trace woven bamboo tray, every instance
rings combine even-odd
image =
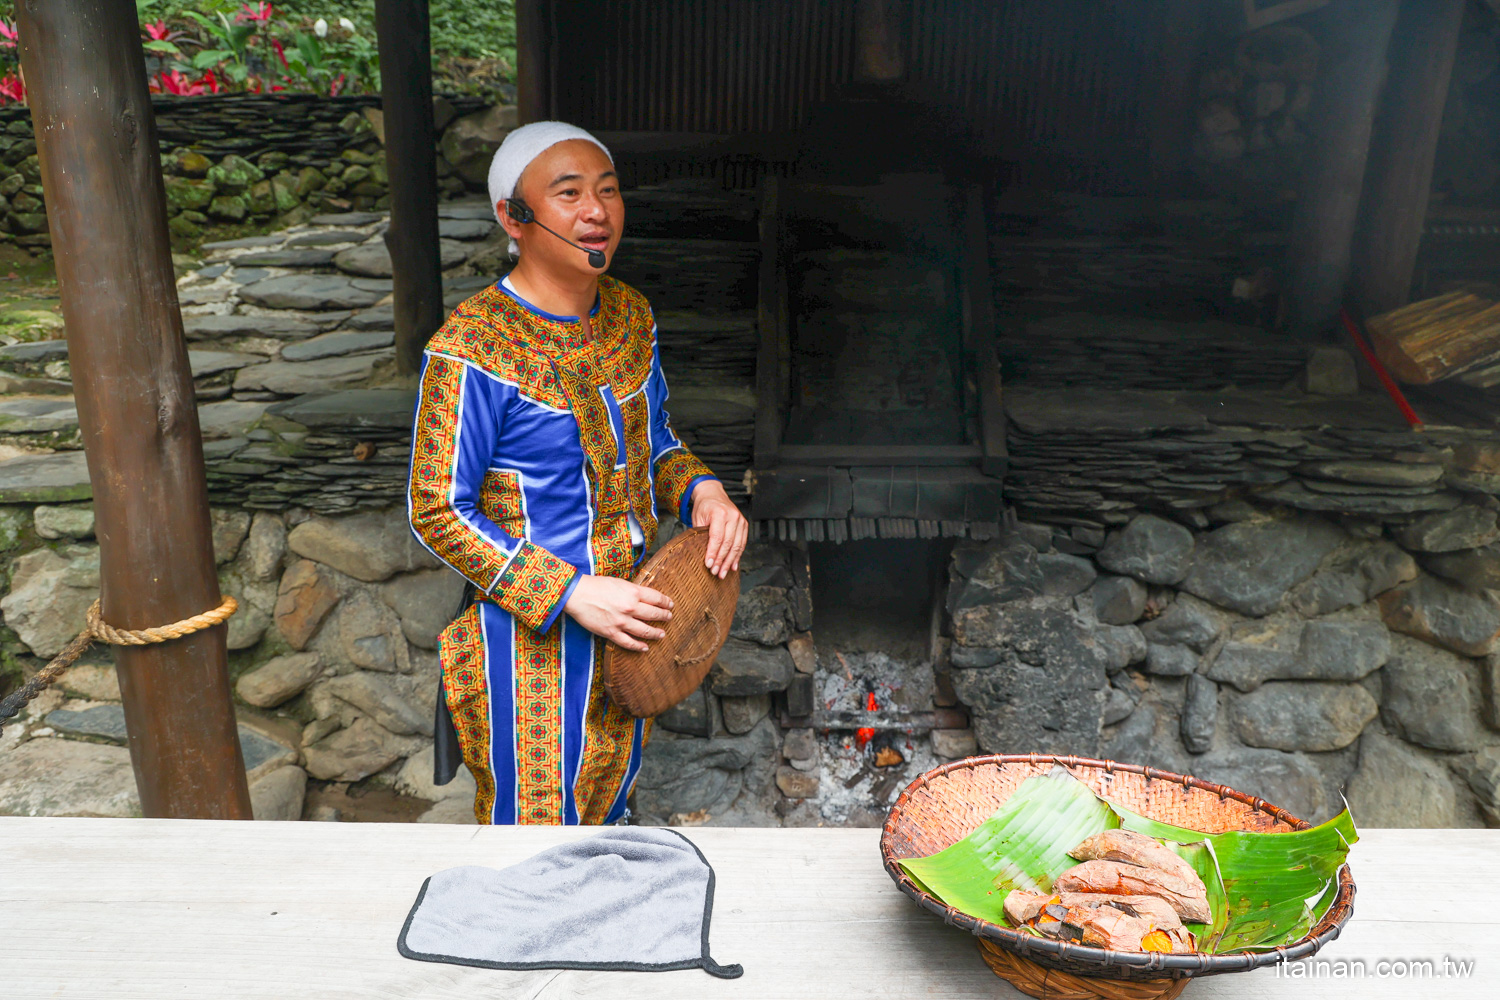
[[[1352,914],[1355,886],[1347,863],[1339,870],[1336,899],[1310,933],[1292,944],[1257,952],[1171,954],[1122,952],[1041,938],[961,913],[917,886],[896,864],[898,860],[935,854],[967,836],[994,813],[1023,781],[1062,765],[1100,795],[1158,821],[1212,833],[1234,830],[1285,832],[1309,828],[1310,824],[1259,798],[1206,781],[1138,765],[1069,756],[1028,754],[980,756],[957,761],[922,774],[902,792],[886,818],[881,841],[883,866],[902,891],[927,910],[978,937],[982,955],[991,968],[1028,995],[1045,998],[1139,1000],[1177,996],[1191,977],[1249,970],[1307,957],[1338,936]]]

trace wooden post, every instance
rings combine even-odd
[[[427,0],[375,0],[385,138],[384,146],[391,200],[391,220],[384,237],[392,262],[395,342],[398,373],[413,376],[420,370],[424,346],[444,320],[443,296],[437,212],[437,185],[430,46],[429,6]]]
[[[855,13],[855,74],[857,79],[874,82],[888,82],[900,80],[905,76],[905,0],[858,0]]]
[[[769,173],[763,178],[759,221],[761,254],[759,269],[758,322],[759,338],[756,375],[757,397],[753,462],[757,470],[770,470],[779,464],[782,434],[790,401],[785,387],[789,381],[788,309],[785,277],[783,273],[784,236],[781,217],[784,206],[783,181]]]
[[[1465,0],[1407,0],[1402,5],[1391,44],[1389,79],[1375,128],[1362,201],[1359,234],[1354,246],[1353,277],[1356,300],[1366,315],[1380,314],[1407,303],[1428,204],[1439,131],[1458,44]]]
[[[548,120],[553,116],[550,84],[552,73],[550,62],[551,12],[551,0],[514,0],[516,47],[517,110],[519,124]]]
[[[1312,340],[1330,329],[1344,296],[1351,268],[1351,249],[1365,173],[1374,116],[1386,70],[1387,51],[1399,0],[1334,0],[1327,8],[1324,61],[1311,106],[1307,164],[1302,175],[1289,238],[1287,302],[1289,328],[1297,334]]]
[[[22,67],[27,81],[66,329],[79,421],[90,473],[100,547],[103,618],[114,626],[132,629],[169,624],[220,605],[196,403],[175,289],[159,155],[135,8],[119,0],[17,3]],[[141,807],[147,817],[252,818],[227,671],[226,625],[164,643],[139,647],[113,646]]]
[[[1150,115],[1150,163],[1152,180],[1166,184],[1179,182],[1188,169],[1187,157],[1193,107],[1197,92],[1196,74],[1205,34],[1205,5],[1199,0],[1166,0],[1156,83],[1156,95]]]
[[[1008,451],[1000,369],[995,342],[997,321],[990,275],[988,234],[984,206],[984,187],[971,184],[964,193],[963,225],[964,251],[962,262],[963,313],[967,342],[965,346],[975,368],[979,405],[980,469],[986,475],[1003,478],[1008,468]]]

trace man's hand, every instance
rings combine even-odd
[[[704,480],[695,487],[692,496],[692,519],[694,527],[707,527],[710,531],[705,562],[710,571],[722,579],[732,570],[738,570],[740,557],[748,541],[748,522],[728,497],[721,483],[716,480]]]
[[[673,602],[667,596],[655,590],[616,578],[583,574],[563,609],[589,631],[613,642],[625,649],[639,652],[648,650],[644,639],[660,639],[666,633],[648,623],[670,620]]]

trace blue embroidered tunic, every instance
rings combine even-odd
[[[445,693],[466,765],[477,780],[476,816],[481,823],[598,824],[621,818],[650,726],[608,702],[596,671],[601,641],[561,611],[582,573],[627,577],[657,531],[659,512],[669,512],[689,524],[691,489],[713,473],[686,449],[670,426],[653,316],[644,296],[619,281],[602,276],[591,320],[594,338],[586,341],[579,318],[545,314],[501,282],[461,303],[426,348],[413,434],[408,514],[414,531],[425,547],[476,585],[480,598],[442,633],[440,644]]]

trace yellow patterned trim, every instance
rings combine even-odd
[[[676,448],[662,455],[656,462],[655,475],[655,488],[659,510],[670,510],[675,517],[679,514],[684,495],[693,480],[705,476],[713,476],[712,470],[685,448]]]
[[[516,538],[525,538],[527,528],[525,511],[519,476],[516,472],[508,470],[490,469],[485,474],[480,495],[480,505],[482,513],[503,531]]]
[[[622,709],[610,702],[605,694],[602,679],[597,674],[591,687],[586,716],[586,739],[575,789],[575,797],[580,823],[591,825],[603,824],[617,796],[630,763],[635,719]],[[602,643],[596,641],[596,657]]]
[[[631,575],[634,564],[634,551],[630,536],[627,515],[622,513],[606,518],[596,518],[590,542],[595,575],[626,578]]]
[[[658,518],[649,485],[651,458],[649,408],[645,393],[638,393],[621,403],[622,416],[626,434],[627,469],[631,491],[632,506],[643,533],[648,549],[654,542],[658,528]]]
[[[491,597],[532,631],[538,629],[551,617],[556,604],[578,572],[575,567],[528,541],[522,543],[514,558],[507,565]]]
[[[445,697],[457,734],[464,762],[475,780],[477,788],[474,810],[477,822],[484,825],[491,823],[495,801],[495,782],[490,763],[491,733],[485,651],[477,606],[471,606],[444,629],[438,639]]]
[[[526,397],[558,409],[567,407],[567,399],[546,359],[565,361],[568,367],[593,384],[612,384],[621,396],[636,391],[650,375],[653,356],[652,315],[644,297],[630,287],[607,276],[600,279],[600,311],[591,320],[596,339],[584,341],[581,323],[550,320],[526,308],[504,291],[492,285],[461,303],[429,341],[426,350],[468,361],[519,387]]]
[[[579,372],[559,362],[557,372],[570,408],[578,425],[581,444],[589,463],[593,505],[596,515],[603,517],[623,513],[628,507],[625,471],[615,469],[619,449],[616,441],[608,408],[597,385]]]
[[[412,526],[424,542],[444,561],[481,588],[488,587],[506,558],[458,517],[449,504],[453,483],[452,469],[454,464],[464,372],[464,363],[440,357],[429,357],[424,371],[416,416],[409,493]]]
[[[555,627],[543,635],[523,627],[515,630],[515,678],[518,825],[558,825],[564,822],[562,793],[560,659],[561,628]]]

